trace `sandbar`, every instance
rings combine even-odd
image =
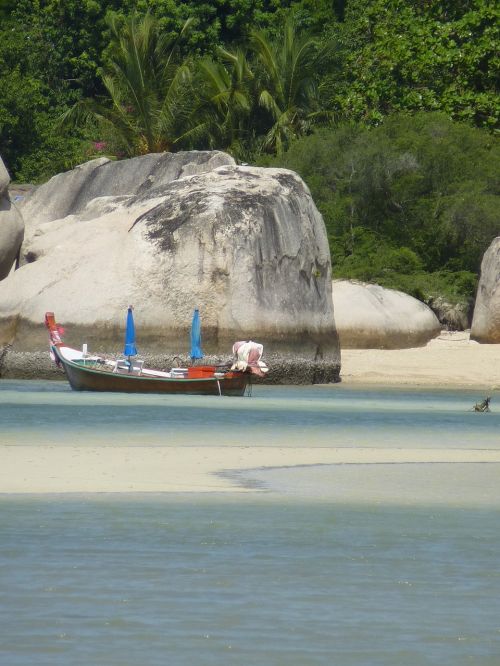
[[[500,463],[500,450],[486,449],[411,449],[311,447],[293,448],[193,446],[189,447],[148,447],[22,446],[1,445],[0,493],[31,493],[35,494],[58,493],[202,492],[232,492],[243,493],[255,490],[233,479],[230,474],[241,470],[318,465],[383,465],[429,463],[453,464],[458,463]]]

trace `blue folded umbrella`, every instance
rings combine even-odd
[[[191,350],[190,355],[192,360],[197,359],[203,358],[203,353],[201,349],[201,323],[200,319],[199,310],[195,309],[194,311],[191,328]]]
[[[130,307],[129,305],[127,313],[126,328],[125,338],[124,355],[128,357],[137,355],[137,351],[135,343],[135,328],[133,314],[131,305]]]

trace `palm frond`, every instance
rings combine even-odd
[[[259,97],[259,104],[264,108],[270,112],[274,119],[280,118],[282,112],[275,99],[272,95],[268,90],[261,90]]]

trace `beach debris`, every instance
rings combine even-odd
[[[490,401],[491,401],[491,397],[487,396],[482,402],[476,403],[472,409],[476,412],[489,412],[491,411],[489,407]]]

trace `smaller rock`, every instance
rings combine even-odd
[[[332,287],[335,322],[339,337],[341,348],[366,348],[393,349],[423,346],[440,333],[441,327],[437,317],[427,305],[402,292],[384,288],[378,285],[346,280],[333,280]]]
[[[471,302],[463,302],[455,304],[451,304],[441,297],[432,297],[426,301],[429,306],[436,315],[445,330],[460,331],[469,329],[472,316],[472,306]]]

